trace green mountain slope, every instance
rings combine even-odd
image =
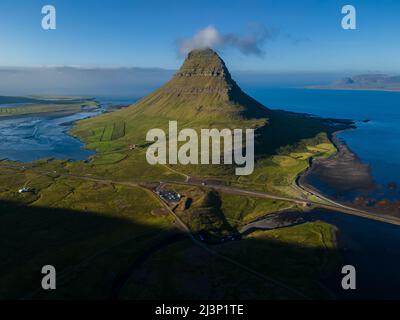
[[[243,92],[232,78],[222,59],[211,49],[193,50],[188,56],[182,66],[169,82],[128,108],[79,122],[73,133],[86,141],[88,148],[96,149],[99,153],[94,163],[101,164],[116,161],[119,165],[133,158],[141,163],[140,169],[146,172],[155,171],[155,167],[144,168],[146,165],[145,161],[146,134],[150,129],[157,128],[163,129],[167,132],[169,121],[173,120],[178,121],[178,130],[189,127],[198,130],[202,128],[255,128],[256,140],[255,151],[258,162],[282,151],[291,152],[306,139],[311,139],[324,132],[333,131],[330,121],[288,112],[269,109]],[[234,166],[221,165],[209,166],[211,165],[178,166],[174,169],[196,176],[232,176]],[[129,154],[128,160],[123,157],[130,143],[142,146],[142,152],[138,151]],[[110,156],[110,152],[124,152],[124,153]],[[296,151],[307,151],[303,143],[302,150]],[[316,143],[321,143],[320,135]],[[330,142],[326,138],[321,142]]]
[[[132,106],[123,110],[81,122],[78,129],[78,135],[88,136],[94,134],[85,130],[93,130],[96,126],[100,127],[116,121],[124,121],[126,125],[126,134],[139,143],[143,143],[146,132],[152,128],[159,127],[165,129],[168,125],[169,120],[178,120],[178,126],[188,126],[195,128],[227,127],[232,128],[253,128],[263,126],[267,121],[270,113],[268,109],[244,93],[232,79],[230,74],[221,58],[211,49],[205,50],[195,50],[190,53],[181,68],[170,81]]]
[[[134,114],[169,118],[180,121],[191,121],[195,119],[196,122],[205,121],[227,122],[227,120],[239,120],[259,118],[268,118],[269,111],[266,108],[243,92],[239,87],[232,79],[230,74],[221,58],[211,49],[195,50],[190,53],[180,69],[169,82],[153,93],[143,99],[136,105]]]

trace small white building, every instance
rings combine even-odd
[[[21,193],[26,193],[30,191],[31,190],[27,187],[22,187],[21,190],[20,188],[18,192]]]

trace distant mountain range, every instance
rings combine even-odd
[[[314,86],[310,88],[331,89],[343,89],[350,90],[348,89],[359,90],[371,90],[394,91],[400,91],[400,76],[393,76],[385,74],[364,74],[350,77],[346,77],[338,80],[333,81],[331,84],[322,86]]]

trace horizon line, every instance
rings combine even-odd
[[[153,70],[170,72],[174,72],[180,69],[178,68],[176,69],[159,67],[155,66],[151,67],[131,66],[127,65],[115,66],[101,66],[79,65],[16,65],[10,66],[4,65],[0,65],[0,70],[9,70],[11,71],[15,69],[63,69],[86,70],[90,71],[91,70],[117,71],[118,70],[142,70],[147,71]],[[391,75],[400,74],[400,71],[367,70],[273,70],[263,69],[265,70],[255,69],[231,69],[230,72],[240,72],[258,74],[270,73],[273,74],[312,74],[337,73],[378,74],[387,74]]]

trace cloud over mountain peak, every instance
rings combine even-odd
[[[235,48],[245,55],[251,55],[262,56],[265,52],[263,47],[266,41],[273,39],[275,32],[261,25],[252,25],[250,32],[246,34],[228,33],[224,34],[219,32],[214,26],[210,25],[200,30],[190,38],[182,39],[178,41],[179,50],[181,54],[185,55],[194,49],[200,49],[211,48],[216,50],[230,48]]]

